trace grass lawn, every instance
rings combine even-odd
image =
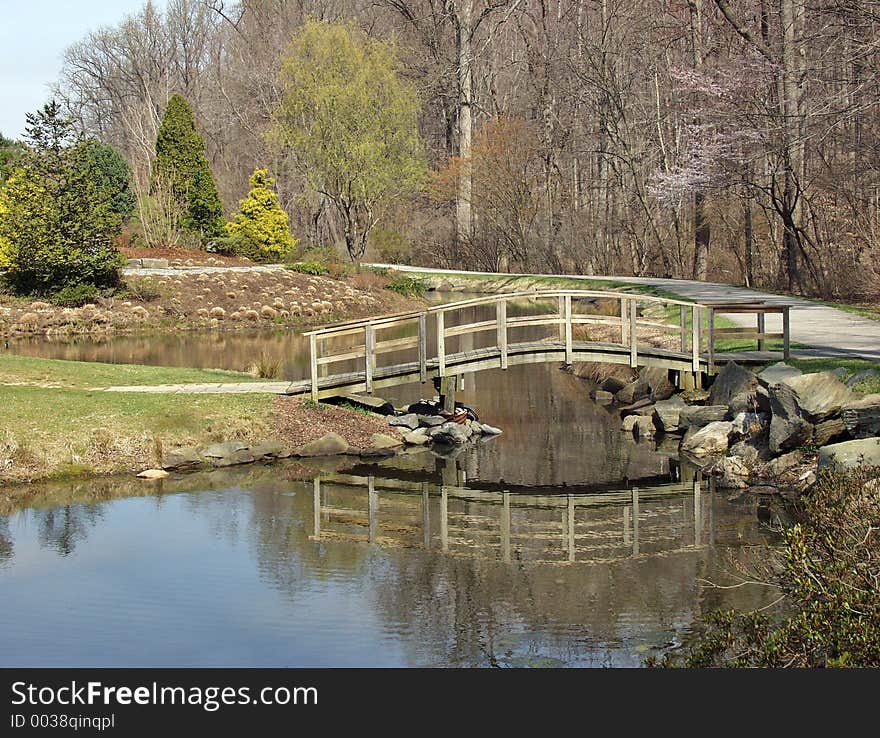
[[[0,405],[3,409],[0,431],[0,481],[25,481],[56,475],[83,473],[103,473],[140,468],[158,462],[165,448],[233,439],[259,440],[270,435],[271,394],[189,395],[185,396],[133,393],[103,393],[88,388],[113,385],[237,381],[254,381],[249,375],[232,372],[75,362],[3,355],[0,359]]]

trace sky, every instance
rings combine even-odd
[[[143,5],[144,0],[0,0],[0,132],[11,138],[19,138],[24,130],[26,113],[40,108],[50,97],[49,86],[58,79],[64,50],[80,39],[90,30],[107,25],[114,25]]]

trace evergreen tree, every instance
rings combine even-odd
[[[246,198],[241,200],[239,206],[240,211],[234,217],[233,221],[226,223],[226,231],[231,237],[240,239],[239,252],[258,261],[277,261],[293,251],[298,241],[290,233],[288,215],[281,207],[276,193],[273,189],[274,181],[264,168],[253,173],[249,181],[251,188]]]
[[[132,188],[130,167],[118,150],[111,146],[94,139],[88,139],[84,144],[87,154],[92,162],[97,185],[109,201],[113,211],[118,214],[124,219],[130,218],[133,214],[135,209],[135,200]]]
[[[186,100],[180,94],[174,94],[169,101],[158,132],[156,146],[156,158],[153,170],[153,183],[156,188],[158,181],[167,186],[184,213],[183,227],[207,237],[221,235],[223,226],[223,216],[222,203],[207,160],[205,141],[196,129],[195,120],[192,110]]]
[[[103,287],[116,285],[122,260],[113,241],[121,232],[122,216],[114,211],[106,190],[101,188],[99,171],[86,143],[75,132],[72,121],[61,114],[60,106],[52,102],[37,113],[27,115],[26,141],[29,145],[0,193],[0,267],[6,269],[5,280],[20,292],[46,294],[65,287],[80,285]]]
[[[24,147],[19,143],[7,138],[0,132],[0,188],[14,169],[20,157]]]

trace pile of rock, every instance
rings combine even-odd
[[[680,450],[687,456],[708,462],[707,468],[717,475],[722,486],[744,488],[751,482],[782,484],[803,490],[815,480],[815,460],[801,452],[806,446],[818,449],[818,467],[833,463],[849,466],[864,463],[880,465],[880,395],[858,396],[851,388],[858,376],[844,384],[839,371],[808,374],[783,363],[775,364],[757,375],[731,361],[720,371],[708,392],[691,391],[633,410],[631,405],[623,421],[623,429],[641,438],[653,438],[656,433],[681,435]]]
[[[461,423],[445,417],[438,412],[430,414],[420,414],[408,411],[415,406],[410,406],[407,411],[389,418],[389,423],[400,435],[405,444],[411,446],[433,445],[441,447],[453,447],[463,445],[472,439],[485,436],[489,437],[499,435],[503,432],[496,427],[480,422],[472,413],[468,413]],[[421,401],[416,409],[424,409],[425,402]]]

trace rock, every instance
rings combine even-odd
[[[818,372],[785,379],[783,383],[794,390],[796,394],[798,407],[801,415],[807,420],[812,423],[820,422],[840,413],[842,406],[856,399],[851,390],[843,384],[833,372]]]
[[[320,438],[310,442],[295,450],[293,455],[303,457],[326,456],[346,453],[349,449],[349,445],[345,439],[335,433],[330,432]]]
[[[675,394],[676,390],[675,386],[669,381],[669,370],[657,367],[643,367],[639,373],[640,378],[646,379],[651,390],[651,395],[654,400],[667,400]]]
[[[202,466],[204,462],[197,448],[193,447],[185,447],[172,450],[165,454],[162,461],[162,468],[166,470],[179,470],[191,468],[196,468]]]
[[[656,433],[656,429],[654,423],[653,418],[649,416],[637,415],[634,427],[634,432],[637,438],[642,439],[653,439]]]
[[[758,378],[754,373],[740,366],[735,361],[730,361],[718,372],[710,389],[708,401],[709,405],[728,405],[733,397],[745,393],[752,393],[758,387]]]
[[[752,442],[745,440],[737,443],[730,447],[729,452],[731,456],[738,457],[747,468],[753,468],[757,465],[760,459],[760,452],[757,446]]]
[[[708,405],[704,406],[690,406],[681,410],[679,424],[683,428],[695,427],[700,428],[712,422],[721,421],[727,417],[728,409],[727,405]]]
[[[848,468],[856,467],[863,464],[867,465],[880,466],[880,438],[866,438],[842,442],[826,446],[819,449],[818,462],[818,468],[822,468],[835,464]]]
[[[771,419],[768,440],[769,449],[772,454],[776,455],[800,446],[809,441],[813,431],[812,425],[800,415],[796,391],[787,384],[781,382],[770,386]]]
[[[752,391],[740,393],[732,397],[728,404],[728,411],[730,416],[735,416],[741,412],[754,413],[762,413],[768,416],[770,415],[770,407],[769,394],[766,388],[760,385]]]
[[[464,444],[468,438],[467,432],[462,425],[454,422],[446,422],[441,426],[428,430],[429,435],[435,444],[454,446]]]
[[[816,446],[824,446],[844,439],[847,434],[847,429],[844,420],[839,417],[835,417],[816,424],[814,428],[811,443]]]
[[[679,396],[673,396],[671,398],[657,402],[654,406],[654,416],[655,424],[658,429],[666,433],[675,433],[679,431],[680,417],[681,413],[687,406]]]
[[[403,445],[403,439],[380,433],[374,433],[371,437],[371,449],[391,449],[399,447]]]
[[[169,472],[163,469],[147,469],[137,474],[137,478],[149,480],[157,480],[166,478],[169,476]]]
[[[614,395],[610,392],[598,388],[594,388],[590,393],[590,397],[596,402],[602,404],[608,404],[614,401]]]
[[[353,394],[345,396],[336,396],[321,400],[326,404],[339,406],[340,405],[347,404],[379,414],[379,415],[390,416],[394,415],[396,411],[391,403],[379,397],[368,395]]]
[[[654,411],[653,403],[650,397],[645,397],[638,401],[629,405],[620,408],[620,413],[621,417],[625,417],[631,415],[652,416]]]
[[[431,415],[426,416],[420,415],[418,416],[419,425],[427,428],[438,427],[442,425],[446,421],[441,416]]]
[[[255,462],[257,459],[246,446],[245,448],[236,450],[223,457],[210,457],[211,464],[216,467],[226,467]]]
[[[206,447],[201,451],[202,456],[210,460],[217,459],[229,456],[237,452],[248,449],[248,445],[239,441],[232,441],[223,443],[213,444]]]
[[[413,413],[409,413],[401,416],[391,416],[388,421],[389,425],[397,427],[403,427],[414,431],[419,425],[419,417]]]
[[[600,385],[600,389],[614,395],[623,389],[627,384],[620,379],[614,376],[610,376],[604,379]]]
[[[767,425],[767,420],[765,415],[754,413],[741,413],[733,418],[733,433],[735,437],[748,439],[758,435],[763,432]]]
[[[741,458],[735,456],[731,457],[725,457],[721,459],[713,465],[711,470],[712,474],[718,476],[716,483],[718,487],[728,489],[743,489],[747,487],[747,480],[750,474],[750,470]]]
[[[643,378],[640,378],[626,385],[615,394],[615,402],[622,405],[630,405],[638,400],[650,396],[651,390],[650,386],[647,380]]]
[[[709,391],[704,389],[698,389],[695,388],[682,391],[678,396],[688,405],[704,405],[708,399]]]
[[[493,436],[502,434],[502,430],[496,427],[486,424],[480,424],[480,430],[483,435],[488,435]]]
[[[850,378],[845,381],[846,386],[851,388],[855,385],[863,381],[874,378],[878,375],[878,371],[874,369],[866,369],[853,374]]]
[[[766,387],[770,387],[783,381],[783,380],[803,375],[801,370],[786,364],[783,361],[768,367],[758,374],[758,380]]]
[[[761,476],[771,478],[775,478],[779,477],[788,471],[800,465],[803,461],[803,455],[796,450],[773,459],[764,466],[761,471]]]
[[[404,436],[404,440],[407,444],[420,446],[428,443],[430,439],[428,435],[427,430],[423,428],[419,428],[418,430],[411,431]]]
[[[863,438],[875,436],[880,436],[880,394],[870,394],[858,400],[850,402],[843,406],[841,416],[848,432],[856,438]]]
[[[249,448],[252,455],[258,460],[262,458],[288,458],[291,454],[287,447],[282,442],[275,440],[270,440],[254,445]]]
[[[621,428],[622,432],[633,434],[637,422],[640,416],[636,415],[630,415],[623,418],[623,419]]]
[[[729,440],[733,425],[730,421],[713,421],[683,440],[681,449],[696,456],[704,456],[727,451]]]
[[[398,452],[393,448],[369,448],[358,451],[358,455],[365,458],[387,458],[395,456]]]

